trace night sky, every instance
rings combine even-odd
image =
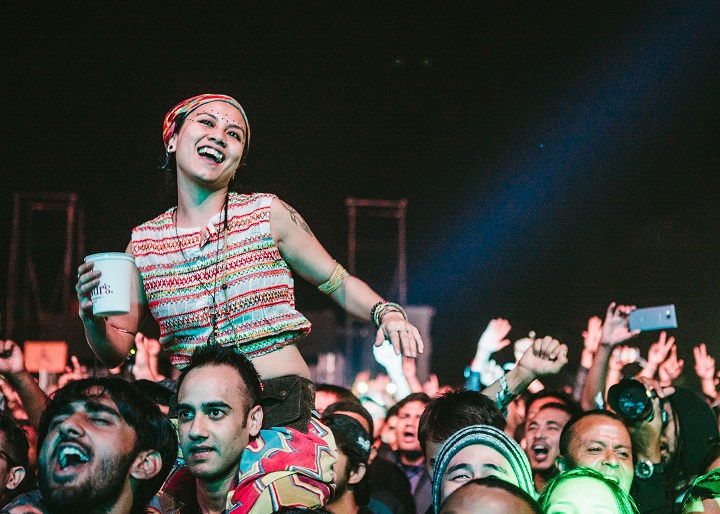
[[[680,327],[675,332],[688,377],[693,378],[692,346],[705,341],[720,358],[720,234],[720,79],[720,6],[715,2],[493,2],[303,2],[167,3],[164,8],[107,2],[71,2],[59,7],[4,9],[0,35],[0,102],[2,109],[0,216],[0,290],[6,290],[12,192],[76,191],[87,214],[87,252],[124,250],[132,228],[173,205],[163,198],[161,118],[178,101],[202,92],[226,93],[240,100],[247,112],[253,134],[246,168],[241,169],[243,190],[273,192],[298,209],[330,252],[341,262],[347,262],[346,197],[408,200],[408,248],[409,302],[437,308],[433,329],[433,367],[442,380],[455,382],[473,354],[477,338],[491,317],[509,318],[514,340],[530,331],[551,335],[571,345],[571,362],[579,359],[582,331],[589,315],[602,315],[611,300],[643,306],[676,303]],[[314,311],[331,305],[318,292],[297,281],[298,307]],[[653,338],[652,334],[637,339],[644,349]]]

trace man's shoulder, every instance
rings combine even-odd
[[[186,466],[178,464],[173,469],[158,493],[153,498],[148,507],[148,512],[155,514],[167,514],[180,512],[185,513],[198,512],[199,510],[197,503],[195,483],[195,479],[191,476]]]
[[[40,492],[36,489],[27,493],[20,495],[2,509],[1,514],[47,514],[47,510],[44,505]]]

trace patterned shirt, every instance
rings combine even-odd
[[[295,309],[293,282],[290,269],[280,254],[270,233],[270,207],[275,195],[260,193],[245,195],[229,193],[227,209],[228,221],[225,229],[225,209],[209,220],[206,240],[201,240],[202,231],[199,227],[187,229],[177,227],[173,221],[174,208],[133,229],[131,247],[142,281],[149,308],[160,326],[161,332],[160,342],[170,354],[173,365],[180,368],[186,366],[194,349],[207,343],[213,331],[212,309],[215,305],[215,343],[225,346],[235,346],[249,358],[260,356],[292,343],[310,331],[310,322]]]

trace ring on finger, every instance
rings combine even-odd
[[[400,329],[393,329],[395,332],[399,334],[402,330]]]

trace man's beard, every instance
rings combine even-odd
[[[39,470],[38,485],[45,505],[50,514],[78,514],[103,513],[108,511],[117,501],[123,489],[131,465],[134,460],[134,455],[122,455],[113,459],[107,458],[100,462],[99,468],[86,476],[80,484],[55,484],[51,486],[48,475],[50,473],[45,466],[40,466]]]

